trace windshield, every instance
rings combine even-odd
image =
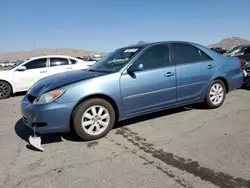
[[[8,70],[11,70],[15,68],[22,63],[24,62],[20,61],[18,62],[14,65],[9,68]]]
[[[124,48],[118,49],[110,53],[106,56],[101,59],[96,63],[90,67],[89,71],[108,72],[116,72],[118,71],[126,64],[137,54],[142,50],[142,48],[134,47],[127,47],[129,48]]]
[[[224,53],[226,55],[230,55],[241,48],[240,46],[235,46],[237,47],[233,47],[229,49],[229,50]]]
[[[226,53],[229,53],[233,51],[238,48],[240,47],[238,46],[234,47],[233,47],[229,49]]]
[[[234,56],[243,55],[246,48],[247,47],[238,47],[233,49],[229,52],[226,52],[226,54],[230,56]]]

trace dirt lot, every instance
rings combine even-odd
[[[196,187],[200,188],[211,187],[221,187],[225,188],[236,187],[247,187],[250,179],[250,125],[249,121],[250,105],[250,96],[248,91],[239,90],[230,93],[222,107],[215,110],[207,110],[187,108],[181,108],[145,116],[120,123],[109,135],[102,139],[91,142],[81,142],[74,134],[48,135],[43,137],[44,152],[36,151],[26,142],[31,131],[22,124],[19,104],[23,95],[0,101],[0,162],[0,186],[5,188],[12,187],[52,187],[63,188],[67,187],[124,188],[161,188]]]

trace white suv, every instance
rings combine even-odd
[[[29,59],[22,63],[16,65],[4,71],[0,71],[0,99],[8,98],[12,94],[18,92],[27,91],[34,83],[43,78],[52,75],[64,72],[76,70],[84,70],[88,68],[88,67],[92,65],[80,59],[68,56],[60,55],[48,55],[46,56],[42,56],[36,57]]]

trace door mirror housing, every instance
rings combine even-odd
[[[138,64],[140,65],[133,65],[128,68],[127,71],[129,74],[132,73],[136,72],[137,71],[142,71],[143,69],[143,64]]]
[[[17,69],[17,71],[25,71],[26,69],[26,67],[24,66],[19,66]]]

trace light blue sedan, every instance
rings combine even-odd
[[[112,128],[116,122],[137,116],[158,111],[165,109],[197,103],[204,103],[207,107],[212,109],[220,107],[223,103],[227,93],[242,86],[243,76],[241,69],[241,63],[238,58],[232,57],[225,57],[203,46],[193,43],[177,41],[166,41],[136,45],[117,49],[102,59],[87,70],[83,71],[75,71],[59,74],[42,79],[33,85],[21,102],[21,108],[24,123],[39,133],[44,133],[67,132],[74,129],[78,136],[85,140],[92,140],[100,138],[106,135]]]

